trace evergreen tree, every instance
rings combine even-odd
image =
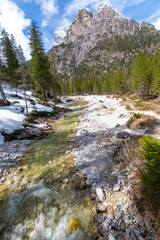
[[[3,35],[2,43],[3,47],[3,51],[4,61],[6,65],[6,73],[9,78],[10,81],[13,86],[17,87],[18,83],[18,77],[16,73],[17,68],[18,70],[19,65],[17,57],[17,51],[14,38],[12,34],[11,40],[9,37],[7,33],[3,30],[2,36]],[[16,93],[17,95],[17,90]]]
[[[45,94],[50,91],[50,88],[52,84],[52,76],[50,70],[50,65],[47,57],[44,50],[44,45],[42,39],[42,34],[34,21],[32,21],[30,28],[30,37],[31,57],[31,77],[34,83],[35,88],[37,91],[40,90],[42,94],[43,100],[44,103]]]
[[[154,92],[159,94],[159,102],[160,100],[160,54],[158,53],[154,56],[153,61],[153,78],[152,85],[152,89]]]
[[[139,53],[136,58],[133,65],[132,75],[134,84],[134,89],[139,97],[140,94],[142,99],[143,99],[144,95],[147,95],[148,87],[147,66],[147,59],[144,53],[140,52]]]
[[[26,64],[26,60],[24,55],[23,50],[20,45],[19,48],[19,62],[20,66],[19,67],[18,72],[20,76],[21,82],[22,80],[22,85],[24,93],[25,102],[26,108],[26,115],[28,115],[28,106],[26,94],[27,81],[28,77],[28,69]]]

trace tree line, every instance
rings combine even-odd
[[[86,94],[84,93],[93,94],[121,94],[130,93],[128,94],[135,93],[139,97],[143,98],[147,98],[151,95],[160,95],[160,52],[158,52],[154,55],[148,55],[140,51],[135,58],[132,64],[127,67],[121,67],[120,69],[112,71],[109,73],[102,76],[97,76],[95,75],[84,78],[75,79],[71,79],[67,81],[61,80],[60,82],[61,90],[62,94]]]
[[[5,94],[2,87],[3,82],[7,83],[16,88],[15,96],[17,93],[17,88],[23,88],[26,102],[26,113],[28,114],[27,100],[26,95],[26,89],[33,89],[41,94],[44,104],[46,98],[48,98],[48,96],[52,96],[54,98],[59,88],[58,82],[58,78],[55,65],[54,58],[54,54],[52,50],[49,58],[45,52],[43,41],[42,38],[42,34],[39,29],[36,22],[32,21],[31,25],[29,29],[29,33],[30,43],[29,43],[31,50],[31,61],[26,61],[23,51],[22,47],[17,45],[16,41],[13,35],[9,35],[4,29],[1,31],[0,44],[0,92],[2,96],[4,105],[8,104]]]

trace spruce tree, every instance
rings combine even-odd
[[[17,88],[18,82],[18,77],[16,73],[17,70],[19,66],[17,55],[17,50],[14,38],[15,37],[11,36],[11,40],[9,37],[7,33],[3,30],[2,36],[3,35],[2,39],[3,51],[4,61],[6,65],[6,73],[9,78],[11,84],[16,88]],[[17,96],[17,92],[16,90],[16,94]]]
[[[139,97],[140,94],[141,96],[142,100],[145,94],[146,95],[148,89],[147,85],[148,86],[147,69],[147,59],[144,53],[140,52],[139,53],[136,58],[133,65],[132,75],[134,84],[134,89]]]
[[[37,23],[33,21],[32,22],[30,28],[30,37],[31,57],[31,77],[35,87],[36,91],[38,91],[40,90],[42,94],[43,101],[44,103],[45,94],[50,91],[50,88],[52,84],[52,76],[50,72],[50,65],[48,59],[48,58],[45,53],[44,46],[42,39],[42,34],[37,26]]]
[[[28,70],[25,57],[23,52],[23,48],[22,50],[21,46],[19,46],[19,66],[20,64],[18,71],[21,80],[24,93],[25,102],[26,108],[26,115],[28,115],[28,106],[26,92],[27,83],[28,75]]]

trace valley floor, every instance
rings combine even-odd
[[[97,226],[98,239],[114,240],[150,240],[156,240],[160,239],[160,234],[159,225],[156,220],[154,212],[140,202],[137,196],[137,189],[139,189],[140,183],[138,175],[139,167],[136,162],[121,158],[119,152],[125,153],[126,148],[132,139],[138,139],[147,132],[147,128],[136,130],[130,130],[126,123],[133,114],[133,110],[127,110],[125,105],[120,100],[113,97],[99,96],[77,96],[72,98],[76,100],[82,100],[87,102],[84,112],[75,123],[75,135],[71,140],[70,148],[66,152],[66,157],[71,154],[74,159],[74,166],[77,172],[83,175],[82,180],[77,183],[75,187],[83,192],[85,188],[90,188],[90,201],[96,202],[96,214],[93,216]],[[18,142],[6,143],[6,151],[13,146],[15,151],[20,146]],[[160,138],[160,125],[156,125],[151,134]],[[143,114],[153,116],[160,120],[160,115],[150,110],[148,111],[143,111]],[[81,111],[81,104],[77,110],[75,111]],[[138,113],[142,112],[134,110]],[[69,239],[76,239],[74,238],[66,238]]]

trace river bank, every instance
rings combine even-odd
[[[76,147],[72,152],[75,162],[75,166],[79,172],[83,173],[87,180],[82,184],[90,189],[90,199],[96,201],[97,209],[97,213],[94,217],[95,221],[97,224],[97,232],[100,238],[100,239],[119,240],[152,239],[157,240],[160,238],[159,223],[158,223],[153,210],[150,206],[144,206],[144,201],[140,202],[136,190],[140,191],[140,181],[138,173],[140,169],[140,161],[130,161],[126,153],[128,148],[132,141],[132,139],[138,139],[150,130],[146,128],[135,130],[128,129],[127,123],[134,111],[128,111],[121,101],[121,99],[116,99],[111,97],[101,96],[82,96],[80,98],[88,102],[84,115],[80,117],[80,123],[77,128],[76,136],[73,140],[77,143]],[[158,132],[159,134],[160,125],[154,127],[153,136],[159,137]],[[154,112],[142,111],[154,117]]]
[[[8,175],[12,172],[14,172],[16,168],[22,164],[21,159],[25,153],[29,150],[30,146],[36,141],[40,139],[43,139],[54,133],[54,128],[55,124],[58,120],[66,118],[66,114],[69,110],[66,108],[68,104],[64,103],[59,106],[55,107],[56,110],[54,116],[38,117],[33,122],[31,127],[27,127],[20,130],[16,131],[12,134],[6,135],[6,139],[10,139],[10,141],[6,141],[0,145],[0,185],[6,180]]]

